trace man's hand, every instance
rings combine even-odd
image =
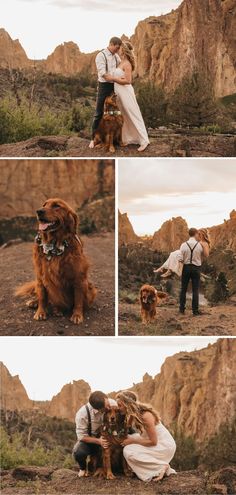
[[[112,83],[113,79],[113,76],[110,74],[107,73],[103,76],[106,81],[111,81]]]
[[[100,437],[99,440],[99,444],[100,444],[102,448],[106,449],[109,448],[110,444],[109,443],[104,437]]]

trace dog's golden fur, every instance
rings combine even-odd
[[[119,110],[117,103],[117,96],[113,93],[112,95],[107,97],[104,104],[104,112],[103,116],[95,133],[94,140],[94,147],[105,147],[107,152],[108,150],[111,154],[115,152],[115,144],[118,144],[119,146],[123,146],[122,137],[122,129],[124,121],[123,116],[119,114],[114,114],[111,112],[118,112]]]
[[[63,243],[67,243],[63,253],[60,256],[54,255],[49,260],[43,251],[43,246],[35,241],[33,251],[33,256],[36,280],[26,284],[16,290],[16,295],[21,296],[31,295],[31,299],[27,303],[28,306],[37,308],[34,319],[39,320],[45,320],[50,311],[56,315],[60,315],[61,311],[72,311],[71,321],[76,324],[82,323],[85,308],[91,305],[96,295],[97,291],[88,280],[88,273],[89,265],[88,260],[83,251],[82,243],[76,234],[78,219],[76,214],[70,206],[64,201],[58,198],[54,198],[46,201],[41,209],[37,211],[40,231],[40,238],[44,244],[54,243],[56,247],[60,247]]]
[[[157,313],[157,307],[161,300],[165,299],[169,296],[165,293],[157,290],[152,285],[145,284],[141,287],[140,292],[141,317],[141,319],[143,324],[147,324],[154,321]]]

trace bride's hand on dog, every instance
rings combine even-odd
[[[131,444],[135,443],[134,440],[135,439],[127,438],[122,442],[121,446],[122,445],[124,447]]]

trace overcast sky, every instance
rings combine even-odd
[[[182,1],[179,0],[75,0],[6,0],[1,9],[1,27],[5,28],[13,39],[19,38],[29,58],[36,59],[46,58],[58,45],[65,41],[75,41],[83,52],[88,52],[104,48],[112,35],[120,36],[124,33],[128,36],[132,35],[137,24],[141,20],[152,15],[158,15],[170,12],[172,8],[177,8]]]
[[[136,233],[140,235],[151,234],[158,230],[165,221],[177,216],[181,216],[186,219],[189,227],[209,227],[223,223],[224,219],[228,219],[231,211],[236,208],[236,159],[188,159],[180,160],[167,159],[151,160],[142,159],[123,160],[119,162],[119,208],[122,213],[127,213]]]
[[[65,384],[75,380],[83,379],[87,381],[93,390],[100,389],[109,392],[127,388],[141,381],[143,376],[147,372],[153,376],[158,373],[166,357],[181,351],[189,351],[206,347],[209,343],[213,343],[218,339],[207,337],[176,337],[155,339],[147,338],[89,338],[27,337],[21,338],[5,337],[1,339],[0,354],[0,361],[3,361],[12,375],[19,375],[22,382],[25,387],[30,398],[34,400],[44,400],[51,399],[53,395],[57,394]]]

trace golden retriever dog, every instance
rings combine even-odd
[[[37,308],[34,319],[39,320],[46,320],[49,313],[59,316],[65,311],[69,311],[72,313],[71,320],[74,324],[79,324],[83,322],[84,310],[93,303],[97,291],[88,280],[88,273],[89,263],[83,251],[83,245],[76,233],[77,229],[78,219],[76,214],[70,206],[64,201],[58,198],[55,198],[47,200],[37,212],[38,223],[38,233],[35,239],[33,251],[33,257],[36,280],[26,284],[16,290],[16,295],[21,296],[31,295],[31,299],[27,303],[28,306]]]
[[[165,293],[160,291],[157,291],[154,287],[150,285],[146,284],[141,287],[140,292],[141,315],[142,323],[146,324],[150,323],[154,321],[157,313],[156,309],[159,304],[161,300],[165,299],[169,296]]]
[[[121,472],[127,476],[130,474],[127,464],[123,455],[123,449],[122,444],[128,435],[128,428],[126,418],[117,408],[113,407],[104,413],[103,422],[101,429],[101,436],[107,440],[109,444],[108,448],[102,450],[102,468],[98,468],[94,476],[104,477],[110,480],[115,479],[114,470],[120,473]]]
[[[104,111],[103,116],[95,133],[94,140],[94,147],[105,147],[107,152],[108,150],[111,154],[115,152],[115,144],[118,144],[120,146],[124,146],[122,140],[122,129],[124,121],[123,117],[118,107],[117,102],[117,96],[114,92],[111,96],[106,97],[104,105]]]

